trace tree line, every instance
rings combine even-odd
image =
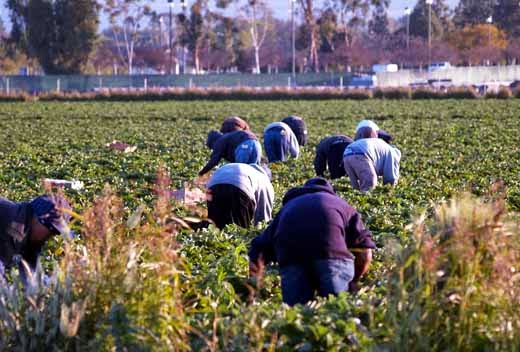
[[[516,0],[461,0],[455,9],[450,9],[443,0],[434,0],[431,9],[425,0],[419,0],[414,7],[397,19],[389,16],[390,0],[294,0],[294,27],[290,15],[283,19],[273,16],[273,3],[266,0],[172,0],[177,6],[171,18],[166,0],[162,1],[165,6],[150,6],[160,0],[6,0],[11,26],[9,33],[0,22],[0,73],[16,73],[22,67],[31,67],[35,70],[49,74],[111,73],[246,72],[289,72],[292,68],[292,33],[295,28],[296,72],[342,71],[367,68],[376,63],[396,63],[403,67],[415,67],[427,65],[429,61],[449,61],[453,64],[475,65],[516,63],[520,55],[520,3]],[[107,19],[107,27],[100,29],[101,15]]]

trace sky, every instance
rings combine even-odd
[[[397,18],[402,16],[405,7],[413,7],[417,1],[415,0],[392,0],[390,5],[389,12],[391,17]],[[266,0],[273,9],[276,16],[280,18],[288,16],[289,2],[288,0]],[[7,11],[5,7],[6,0],[0,0],[0,16],[8,29],[9,25]],[[168,11],[167,0],[156,0],[152,2],[153,8],[158,11]],[[448,4],[453,8],[458,2],[458,0],[447,0]],[[102,28],[106,26],[106,20],[102,20],[101,26]],[[177,0],[174,0],[177,4]],[[189,4],[190,0],[188,0]]]

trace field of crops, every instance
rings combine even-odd
[[[62,103],[5,103],[0,105],[0,195],[19,202],[42,193],[41,181],[44,177],[81,180],[86,184],[82,192],[66,191],[76,211],[85,212],[102,195],[107,183],[122,202],[106,195],[75,227],[83,235],[65,250],[59,238],[48,245],[43,264],[49,274],[56,268],[53,283],[32,293],[39,299],[29,303],[12,292],[0,291],[18,304],[0,303],[0,319],[13,319],[12,330],[3,325],[0,331],[0,349],[50,350],[55,349],[130,350],[335,350],[476,350],[517,349],[520,345],[519,306],[510,306],[506,312],[483,294],[493,289],[478,280],[494,274],[483,270],[459,287],[474,287],[462,293],[421,284],[420,275],[409,274],[419,267],[413,253],[419,253],[418,226],[409,226],[424,212],[426,216],[425,224],[432,224],[434,205],[467,191],[484,199],[504,199],[509,216],[502,221],[512,221],[514,242],[518,246],[518,217],[514,214],[520,210],[520,101],[479,100],[409,101],[329,101]],[[181,187],[185,181],[193,180],[210,155],[204,144],[208,129],[217,129],[225,116],[242,115],[259,134],[269,122],[277,121],[291,113],[306,118],[310,141],[299,159],[272,166],[277,210],[284,192],[313,176],[314,147],[322,137],[333,134],[352,134],[359,119],[370,118],[394,135],[396,144],[402,152],[401,178],[396,188],[380,187],[366,196],[352,190],[346,177],[333,183],[339,194],[359,210],[378,245],[373,264],[359,294],[321,300],[308,306],[291,308],[282,305],[277,268],[269,267],[261,285],[247,280],[247,249],[250,241],[262,228],[191,231],[180,230],[173,235],[149,218],[161,212],[151,210],[158,195],[154,191],[158,167],[163,164],[170,174],[173,188]],[[116,139],[138,146],[134,153],[113,152],[104,145]],[[147,207],[140,227],[128,226],[127,220],[141,204]],[[500,205],[474,206],[494,222],[493,213]],[[194,210],[173,207],[177,216],[191,215]],[[510,266],[511,276],[520,270],[518,261]],[[432,316],[438,307],[448,307],[444,313]],[[104,224],[94,220],[105,213]],[[79,266],[73,260],[90,258]],[[70,307],[70,314],[63,316],[63,307]],[[413,280],[402,282],[408,274]],[[463,300],[451,299],[456,294]]]

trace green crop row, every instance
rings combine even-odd
[[[518,298],[519,237],[517,213],[520,209],[520,135],[517,128],[520,115],[520,100],[400,100],[387,99],[364,101],[340,100],[312,101],[299,100],[196,102],[56,102],[0,104],[0,195],[20,202],[42,193],[41,179],[45,177],[82,180],[86,185],[82,192],[66,191],[75,209],[85,217],[73,225],[82,235],[73,244],[64,244],[58,238],[45,248],[43,266],[51,277],[50,284],[37,286],[26,300],[23,290],[0,290],[0,349],[7,350],[279,350],[283,351],[336,350],[517,350],[520,346]],[[261,284],[247,279],[247,250],[251,239],[264,227],[241,229],[231,226],[221,232],[213,228],[196,232],[171,225],[167,217],[200,214],[204,208],[186,209],[174,205],[173,209],[157,201],[157,187],[168,187],[163,177],[156,177],[161,164],[171,176],[171,187],[176,188],[193,179],[210,155],[204,144],[207,131],[218,127],[225,116],[242,115],[258,133],[269,123],[294,113],[306,118],[310,138],[299,159],[272,166],[277,210],[284,192],[313,176],[314,148],[321,138],[333,134],[353,134],[357,121],[369,117],[395,136],[395,142],[402,152],[401,178],[397,187],[381,187],[366,195],[353,191],[345,178],[333,182],[337,192],[360,211],[377,244],[374,263],[359,294],[319,300],[309,306],[290,308],[282,305],[277,268],[269,266]],[[114,152],[104,146],[115,139],[137,146],[134,153]],[[484,198],[485,204],[465,196],[451,206],[433,206],[465,192]],[[145,210],[141,222],[133,225],[128,220],[142,204]],[[455,245],[438,240],[452,232]]]

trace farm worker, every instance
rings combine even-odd
[[[357,125],[356,130],[356,134],[361,128],[365,127],[369,127],[377,132],[377,138],[383,139],[386,142],[390,144],[393,140],[393,136],[391,135],[387,132],[383,130],[381,130],[377,124],[371,120],[363,120]],[[360,138],[355,138],[356,140]]]
[[[253,240],[249,251],[250,267],[250,274],[253,278],[258,275],[261,267],[270,262],[278,262],[281,279],[283,301],[289,305],[304,304],[314,298],[316,292],[321,296],[335,295],[348,289],[355,290],[358,282],[367,273],[372,257],[372,250],[375,246],[370,233],[365,227],[358,212],[344,200],[336,195],[331,184],[325,178],[312,178],[301,187],[290,189],[284,197],[282,208],[264,232]]]
[[[244,130],[249,131],[250,129],[248,123],[239,117],[235,116],[233,116],[226,118],[223,122],[220,131],[222,133],[227,133],[235,131]]]
[[[67,211],[72,209],[66,199],[58,195],[42,195],[29,202],[14,203],[4,198],[0,198],[0,267],[8,270],[15,266],[19,266],[22,277],[26,277],[23,269],[22,260],[26,262],[30,270],[35,271],[39,255],[47,240],[59,233],[70,238],[74,235],[67,226],[71,216]]]
[[[346,175],[343,165],[343,155],[347,146],[353,142],[353,141],[350,137],[342,135],[334,135],[322,139],[316,148],[316,155],[314,161],[314,168],[317,176],[323,177],[328,166],[329,173],[331,179],[335,179],[340,178]]]
[[[289,116],[280,121],[286,124],[291,128],[295,135],[297,139],[300,146],[305,146],[307,142],[308,137],[308,133],[307,128],[305,122],[301,117],[295,116]]]
[[[352,188],[366,192],[373,189],[377,186],[378,176],[383,176],[383,184],[396,184],[399,177],[399,169],[401,156],[401,152],[395,147],[387,143],[383,140],[377,137],[377,132],[373,129],[369,127],[361,127],[356,134],[356,140],[346,148],[343,157],[343,162],[346,174],[348,175]]]
[[[204,167],[199,173],[199,176],[202,176],[218,165],[221,159],[223,158],[229,162],[243,163],[248,164],[259,164],[262,156],[262,148],[255,134],[249,131],[236,131],[224,134],[217,131],[212,131],[208,133],[207,146],[213,150],[210,159]]]
[[[299,155],[299,143],[293,131],[286,123],[280,122],[274,122],[267,126],[264,131],[264,147],[269,162],[273,162],[286,161],[289,153],[296,159]]]
[[[255,225],[261,222],[271,220],[274,198],[274,190],[270,180],[270,174],[268,169],[256,164],[230,163],[221,167],[214,172],[208,183],[208,217],[221,229],[227,225],[233,223],[245,228],[249,227],[253,221]]]

